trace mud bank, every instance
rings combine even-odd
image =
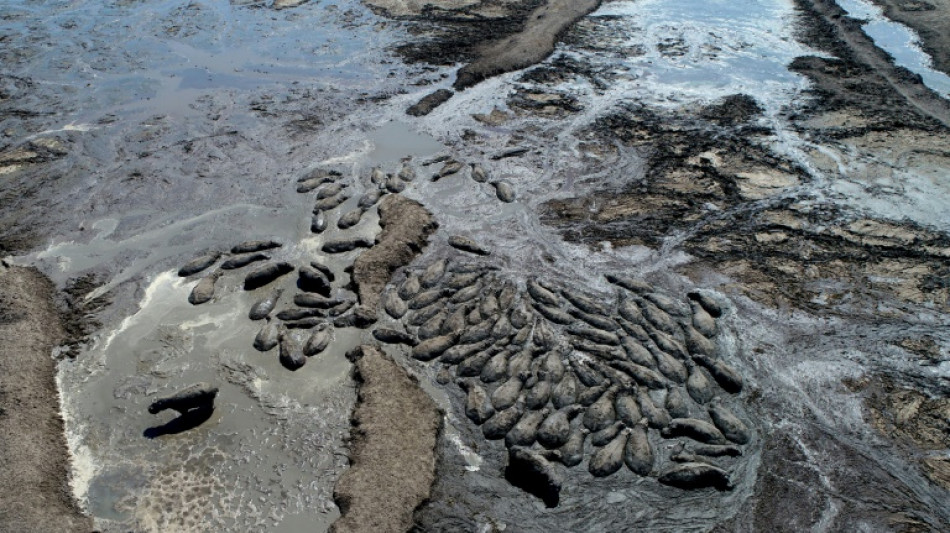
[[[461,68],[453,86],[458,90],[464,89],[492,76],[525,68],[545,59],[554,51],[555,43],[575,21],[595,10],[600,4],[599,0],[550,0],[531,13],[520,32],[485,46],[479,53],[479,58],[470,64]]]
[[[397,533],[409,530],[414,509],[428,499],[436,474],[436,444],[441,439],[442,413],[411,376],[380,349],[370,346],[361,346],[349,355],[354,363],[354,378],[358,384],[358,399],[353,411],[350,441],[350,467],[335,486],[334,498],[341,510],[341,518],[332,525],[331,530],[338,533],[372,531]]]
[[[934,68],[950,74],[950,36],[946,30],[950,23],[950,2],[943,0],[871,0],[876,4],[882,7],[886,16],[890,19],[900,22],[914,29],[920,37],[922,48],[932,57]]]
[[[371,309],[376,309],[382,289],[390,280],[394,272],[399,268],[407,265],[424,250],[429,237],[438,227],[429,212],[417,202],[410,200],[398,195],[390,195],[383,200],[379,207],[380,224],[382,231],[375,246],[358,257],[353,266],[353,281],[357,286],[361,304]]]
[[[0,268],[0,395],[0,467],[0,529],[7,531],[54,531],[87,532],[93,530],[92,521],[81,513],[71,495],[68,484],[69,461],[55,380],[55,363],[52,354],[65,335],[53,302],[54,288],[48,279],[34,269],[8,266],[4,263]]]

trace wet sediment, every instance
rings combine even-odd
[[[882,7],[887,18],[900,22],[912,28],[919,35],[922,47],[932,59],[935,68],[946,73],[950,73],[950,37],[945,30],[950,22],[950,3],[945,0],[871,0],[876,4]]]
[[[771,381],[781,365],[772,356],[803,347],[814,353],[864,344],[868,327],[875,338],[940,364],[942,336],[926,346],[917,341],[926,324],[900,328],[918,312],[946,312],[950,243],[945,232],[920,222],[900,221],[816,199],[815,186],[847,165],[824,157],[826,146],[868,161],[892,147],[875,170],[947,161],[941,107],[912,75],[885,64],[837,10],[801,3],[805,42],[836,57],[800,57],[791,68],[813,80],[812,100],[779,112],[745,93],[666,111],[640,103],[609,109],[579,134],[578,154],[585,165],[577,186],[542,196],[542,221],[598,254],[606,240],[620,253],[649,248],[661,266],[631,265],[630,269],[662,268],[676,255],[669,276],[615,278],[606,286],[598,268],[585,268],[583,277],[563,264],[532,264],[528,276],[504,244],[449,222],[448,249],[435,229],[439,190],[455,190],[469,175],[498,209],[535,209],[538,187],[512,170],[533,167],[532,129],[588,111],[583,94],[556,85],[567,80],[585,80],[598,92],[612,87],[604,74],[564,54],[522,74],[502,109],[472,115],[479,124],[504,130],[506,145],[478,145],[480,132],[466,130],[462,138],[476,143],[420,165],[406,156],[402,167],[330,170],[308,164],[295,186],[314,201],[309,235],[280,249],[220,249],[212,261],[196,246],[200,269],[186,274],[194,305],[206,306],[235,295],[235,281],[268,264],[277,270],[255,277],[248,320],[263,320],[254,348],[279,351],[281,364],[301,377],[304,363],[336,347],[341,336],[375,337],[391,355],[363,346],[367,377],[383,368],[399,382],[365,380],[367,410],[380,389],[405,391],[415,407],[432,407],[401,365],[433,379],[435,396],[445,395],[452,437],[440,436],[427,411],[412,440],[426,445],[411,493],[381,490],[368,480],[393,457],[363,451],[396,446],[383,424],[354,424],[352,486],[340,481],[337,499],[345,513],[337,528],[373,528],[466,530],[507,525],[528,531],[596,527],[621,529],[633,521],[667,528],[719,526],[721,530],[806,529],[862,517],[872,529],[942,528],[941,513],[925,511],[938,498],[897,460],[856,444],[861,438],[800,412],[799,397],[776,402],[815,370],[793,372],[795,386]],[[467,61],[458,81],[464,84],[542,59],[570,21],[547,18],[538,56],[486,52],[531,36],[538,15],[564,3],[439,1],[426,3],[369,1],[418,31],[403,57],[444,65]],[[943,388],[926,386],[916,372],[907,370],[896,387],[854,386],[880,431],[908,440],[903,456],[939,484],[948,478],[940,440]],[[832,327],[802,327],[774,347],[759,341],[763,327],[790,328],[789,317],[753,312],[745,296],[769,308],[804,310],[824,319],[862,320],[846,335]],[[279,103],[268,95],[251,105],[263,117],[297,114],[285,127],[295,139],[329,126],[333,111]],[[23,143],[4,152],[0,170],[31,195],[29,168],[53,168],[63,155]],[[515,488],[500,475],[514,458],[545,479]],[[207,154],[239,153],[241,135],[224,133],[221,141],[191,140],[186,152],[207,142]],[[801,152],[775,150],[775,136],[799,135]],[[23,235],[24,219],[2,230],[13,247]],[[451,97],[447,90],[421,102],[418,116]],[[838,396],[837,383],[810,392],[811,400]],[[359,102],[379,105],[393,94],[364,95]],[[721,292],[676,290],[684,283],[710,286]],[[427,474],[434,447],[441,462],[435,475]],[[74,315],[96,311],[79,298]],[[341,150],[332,164],[362,156]],[[645,173],[630,161],[632,152],[645,161]],[[664,53],[676,54],[677,43],[663,42]],[[586,28],[569,37],[582,44]],[[415,84],[444,83],[422,76]],[[374,240],[376,214],[383,232]]]

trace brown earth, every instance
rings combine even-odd
[[[430,212],[417,202],[398,195],[387,195],[379,205],[380,224],[382,231],[377,240],[377,244],[359,256],[354,263],[352,278],[357,289],[361,305],[371,309],[376,309],[381,291],[390,280],[395,270],[410,263],[427,245],[428,238],[438,227]]]
[[[0,530],[10,532],[92,531],[92,522],[80,512],[72,498],[67,482],[69,461],[55,380],[55,365],[51,353],[65,336],[53,300],[54,288],[51,282],[35,269],[0,265],[0,473]]]
[[[413,524],[413,511],[428,499],[436,475],[437,445],[441,437],[443,415],[431,398],[422,390],[416,380],[378,348],[364,345],[356,349],[350,356],[355,361],[354,376],[358,384],[358,398],[352,417],[350,456],[351,466],[336,484],[334,498],[343,515],[331,528],[331,532],[406,532]]]

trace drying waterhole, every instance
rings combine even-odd
[[[801,2],[356,2],[336,2],[82,3],[80,9],[15,2],[3,7],[3,54],[0,243],[11,265],[36,266],[59,288],[69,350],[55,350],[73,497],[101,531],[366,529],[417,530],[744,530],[789,529],[946,530],[945,442],[948,258],[946,105],[933,76],[914,77],[934,45],[911,46],[858,20],[855,3]],[[199,383],[217,387],[213,410],[197,426],[147,411],[152,401]]]

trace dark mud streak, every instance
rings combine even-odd
[[[858,522],[875,531],[944,531],[948,524],[929,512],[925,497],[916,493],[910,484],[890,473],[885,465],[879,464],[863,451],[848,444],[831,433],[807,422],[802,432],[793,434],[778,430],[767,438],[762,454],[762,461],[752,497],[741,507],[734,518],[714,529],[715,533],[772,531],[851,530]],[[838,466],[823,474],[810,455],[821,454],[823,460]]]
[[[55,363],[51,356],[52,350],[65,337],[53,301],[53,284],[34,268],[0,266],[0,392],[0,521],[0,531],[92,531],[92,522],[80,512],[72,498],[67,484],[69,461],[55,380]]]
[[[436,447],[441,439],[443,414],[420,387],[417,381],[380,349],[370,346],[361,346],[348,356],[355,360],[354,376],[358,384],[358,399],[352,418],[350,455],[351,465],[335,486],[334,498],[343,516],[330,528],[334,533],[374,531],[400,533],[408,530],[412,524],[414,510],[427,500],[436,477]]]
[[[583,198],[551,201],[543,205],[541,221],[561,228],[569,240],[594,241],[606,238],[619,245],[641,244],[658,247],[676,230],[698,231],[711,221],[705,219],[705,202],[711,202],[726,210],[739,207],[746,203],[741,195],[735,174],[740,169],[719,167],[694,161],[707,151],[730,157],[742,165],[764,166],[807,180],[807,173],[795,163],[778,157],[762,146],[759,139],[770,134],[770,130],[747,123],[757,114],[744,95],[734,95],[700,110],[697,118],[687,118],[655,111],[644,106],[628,105],[599,119],[591,129],[590,136],[605,143],[617,138],[626,145],[634,147],[647,159],[646,179],[626,183],[619,188],[601,190]],[[685,191],[670,187],[684,174],[690,176],[690,189]],[[593,217],[591,208],[598,205]]]
[[[486,17],[470,12],[469,7],[454,11],[440,10],[430,5],[423,8],[421,15],[404,17],[411,22],[410,32],[429,36],[417,42],[408,43],[397,48],[398,53],[409,63],[425,62],[430,64],[448,66],[461,62],[470,62],[478,59],[478,47],[487,42],[498,40],[522,30],[528,17],[533,10],[544,4],[544,0],[529,0],[514,6],[505,6],[506,12],[502,17]],[[383,15],[391,16],[384,10],[379,10]]]

